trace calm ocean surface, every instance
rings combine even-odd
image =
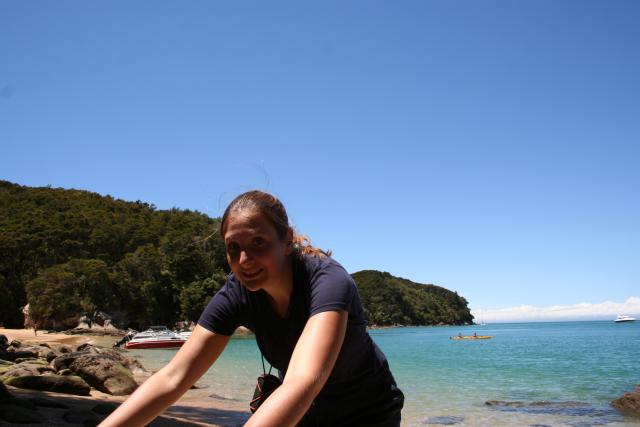
[[[447,425],[470,426],[559,426],[585,427],[594,426],[640,426],[640,420],[623,416],[610,406],[610,401],[640,384],[640,322],[617,324],[610,322],[573,322],[505,324],[459,327],[409,327],[369,331],[373,338],[386,354],[395,377],[406,397],[402,426]],[[261,372],[260,354],[253,338],[232,339],[220,359],[198,383],[202,388],[187,392],[194,398],[211,398],[230,409],[245,411],[254,389],[255,379]],[[148,368],[157,370],[175,354],[175,350],[139,350],[131,352]],[[493,335],[491,340],[453,341],[448,338],[459,333],[466,334]],[[485,405],[490,400],[503,402],[493,406]]]

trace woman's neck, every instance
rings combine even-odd
[[[288,257],[280,279],[277,283],[265,290],[268,296],[273,309],[279,316],[283,318],[287,317],[291,297],[293,290],[293,262],[292,257]]]

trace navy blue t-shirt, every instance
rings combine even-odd
[[[309,317],[318,313],[331,310],[348,310],[348,320],[345,338],[334,368],[321,392],[316,398],[316,402],[357,399],[358,395],[371,392],[370,383],[374,377],[383,378],[395,387],[385,356],[371,338],[366,329],[367,324],[355,283],[349,274],[338,262],[327,256],[300,255],[293,257],[293,286],[288,317],[284,319],[278,316],[272,308],[265,290],[248,291],[232,273],[223,288],[214,295],[198,321],[199,325],[217,334],[232,335],[237,326],[245,326],[255,333],[258,346],[269,363],[279,370],[282,378],[284,378],[292,353]],[[384,375],[378,374],[384,370],[389,374]]]

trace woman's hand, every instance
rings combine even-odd
[[[123,426],[143,426],[147,424],[181,396],[202,376],[217,359],[229,341],[230,337],[213,333],[198,325],[194,330],[191,336],[168,364],[141,385],[122,405],[100,424],[100,427]]]
[[[295,426],[305,414],[314,399],[323,387],[332,371],[343,343],[347,325],[348,311],[326,311],[314,315],[309,318],[293,352],[283,383],[261,406],[245,425],[246,427],[289,426]]]

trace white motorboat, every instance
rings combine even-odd
[[[187,338],[176,333],[170,330],[165,326],[151,326],[148,330],[138,333],[125,343],[125,349],[163,348],[172,348],[181,347],[186,342]]]
[[[625,315],[618,315],[614,322],[618,323],[625,322],[631,322],[636,320],[635,318]]]

